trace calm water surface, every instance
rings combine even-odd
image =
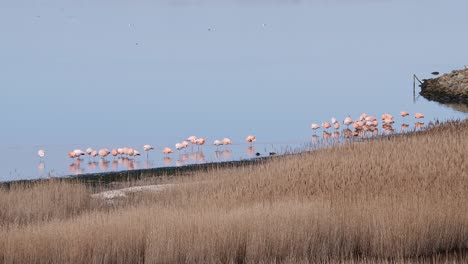
[[[466,113],[412,96],[412,74],[428,79],[432,71],[448,72],[468,64],[466,21],[468,2],[463,0],[375,1],[174,1],[98,1],[6,0],[0,2],[0,112],[1,133],[0,142],[0,180],[4,181],[114,170],[159,167],[252,157],[257,151],[264,155],[271,151],[280,152],[314,144],[310,124],[328,121],[333,116],[342,119],[348,115],[355,118],[364,112],[378,116],[386,112],[396,115],[402,110],[425,113],[425,122],[467,117]],[[139,157],[132,161],[125,160],[91,161],[72,162],[66,154],[73,149],[132,147],[140,149],[143,144],[152,144],[158,148],[148,157]],[[191,135],[206,137],[209,144],[216,138],[230,137],[236,144],[228,148],[204,147],[201,154],[189,151],[164,158],[160,148],[172,145]],[[254,150],[243,142],[248,133],[256,135],[258,140]],[[41,163],[36,153],[42,147],[48,152]],[[404,121],[397,118],[396,129]],[[404,122],[414,125],[413,117]]]

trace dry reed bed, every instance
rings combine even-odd
[[[156,193],[135,194],[112,205],[90,200],[89,194],[83,185],[54,182],[30,188],[19,186],[9,191],[0,191],[0,262],[77,263],[182,263],[197,262],[210,263],[335,262],[366,263],[443,261],[448,262],[468,260],[464,251],[468,248],[468,139],[468,121],[450,123],[421,133],[371,140],[364,143],[350,144],[289,157],[282,157],[256,165],[230,169],[215,170],[173,180],[181,186]]]

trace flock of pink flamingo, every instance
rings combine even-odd
[[[342,131],[345,138],[360,136],[367,134],[373,134],[377,135],[379,132],[378,128],[379,122],[376,117],[362,113],[358,118],[354,120],[348,115],[341,123],[347,127]],[[327,139],[331,137],[336,138],[340,136],[338,131],[340,128],[340,124],[336,118],[332,117],[331,119],[331,123],[325,122],[320,125],[316,123],[311,123],[311,129],[315,131],[321,128],[324,128],[323,134],[323,138]],[[395,123],[394,118],[391,114],[386,113],[381,116],[382,128],[385,133],[390,133],[394,132],[393,124]],[[415,113],[414,118],[418,120],[424,118],[424,115],[420,113]],[[419,121],[415,123],[415,128],[419,129],[424,126],[424,123]],[[410,115],[407,111],[401,111],[400,115],[404,118]],[[400,130],[405,131],[410,125],[403,123]],[[328,132],[328,129],[332,127],[333,125],[335,132],[331,133]],[[354,130],[348,129],[351,124]],[[317,135],[313,135],[313,139],[317,139]]]
[[[72,159],[80,159],[82,156],[87,155],[93,158],[99,156],[103,159],[110,155],[114,157],[118,156],[128,158],[139,156],[142,154],[139,151],[133,148],[124,147],[110,150],[107,148],[103,148],[98,151],[91,148],[86,149],[86,152],[80,149],[76,149],[68,153],[68,157]],[[193,146],[196,145],[200,151],[200,147],[204,145],[206,141],[204,137],[199,138],[195,136],[191,136],[181,142],[176,143],[175,146],[176,150],[180,151],[187,148],[191,145],[193,151]],[[215,140],[213,144],[218,148],[219,146],[224,145],[232,145],[233,143],[231,139],[227,138],[223,138],[222,140]],[[148,159],[148,153],[155,149],[150,144],[145,144],[142,148],[146,153]],[[168,147],[164,147],[161,152],[166,155],[166,156],[173,153],[172,149]],[[246,138],[246,142],[252,143],[256,141],[256,136],[250,135]],[[37,153],[41,160],[46,154],[45,150],[41,149]]]
[[[105,161],[108,155],[120,158],[112,163],[113,170],[117,168],[116,166],[121,163],[130,170],[134,169],[138,164],[133,163],[133,158],[142,155],[139,151],[133,148],[123,147],[110,150],[106,148],[96,150],[89,148],[84,151],[80,149],[76,149],[68,153],[68,157],[76,161],[71,165],[70,171],[79,170],[79,162],[82,156],[87,155],[91,160],[98,156],[101,158],[100,167],[107,170],[109,162]],[[341,131],[344,138],[348,138],[366,135],[377,135],[379,131],[378,127],[380,122],[382,128],[385,133],[390,133],[394,131],[393,126],[395,122],[393,115],[386,113],[381,116],[381,121],[379,122],[376,117],[363,113],[358,118],[353,120],[350,116],[345,117],[341,123],[347,127]],[[175,144],[175,148],[179,153],[179,158],[176,165],[183,165],[186,161],[191,160],[205,162],[205,158],[200,149],[206,143],[206,139],[202,137],[190,136],[184,140]],[[322,129],[323,139],[336,138],[340,138],[340,123],[336,118],[332,117],[331,122],[315,123],[311,123],[311,128],[314,132],[311,141],[315,141],[319,138],[315,134],[317,130]],[[234,144],[230,138],[215,139],[212,145],[216,146],[216,157],[225,157],[230,156],[232,152],[229,150],[218,151],[219,146],[225,146]],[[168,156],[174,152],[170,147],[163,147],[162,152],[165,156],[163,160],[165,165],[170,165],[173,159]],[[250,144],[248,151],[249,155],[258,155],[252,145],[256,140],[256,136],[250,135],[244,140]],[[418,129],[423,127],[425,123],[418,121],[424,118],[424,115],[420,113],[415,113],[413,117],[417,120],[414,127]],[[149,152],[155,149],[152,145],[146,144],[141,149],[146,153],[147,163]],[[46,154],[46,150],[40,149],[37,154],[42,161]],[[404,121],[410,115],[407,111],[401,111],[400,114]],[[192,147],[192,154],[181,154],[181,150]],[[401,123],[401,130],[404,131],[409,128],[409,124]],[[198,148],[198,152],[193,152],[194,145]],[[96,162],[90,162],[91,165],[97,166]],[[149,163],[143,167],[152,167]],[[335,129],[331,134],[328,129]],[[351,125],[353,130],[349,129]]]

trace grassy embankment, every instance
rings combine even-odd
[[[93,189],[83,184],[54,180],[42,183],[14,185],[0,190],[0,263],[146,263],[201,262],[205,263],[340,262],[380,262],[468,261],[468,165],[468,121],[448,124],[419,133],[377,139],[357,144],[352,143],[299,155],[275,158],[253,165],[229,169],[213,169],[186,177],[182,176],[164,180],[178,185],[159,192],[138,193],[109,202],[90,197]]]

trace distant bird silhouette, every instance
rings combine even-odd
[[[437,75],[435,76],[439,75],[439,72],[438,71],[435,71],[430,74],[435,75]]]

